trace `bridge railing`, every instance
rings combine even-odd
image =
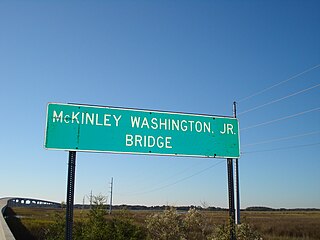
[[[5,220],[3,214],[7,206],[7,203],[10,198],[3,198],[1,199],[0,200],[0,208],[1,212],[0,217],[0,240],[15,240],[15,239]]]

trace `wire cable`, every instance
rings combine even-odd
[[[130,195],[141,195],[150,193],[154,192],[170,187],[188,179],[189,179],[206,171],[221,164],[222,163],[226,161],[221,160],[221,161],[210,166],[195,173],[186,177],[180,179],[169,184],[164,185],[160,187],[156,188],[146,191],[135,193]]]
[[[248,144],[242,145],[242,147],[246,147],[251,146],[262,144],[276,142],[281,141],[288,140],[301,137],[312,135],[320,133],[320,131],[312,131],[314,132],[303,133],[305,134],[300,134],[292,136],[285,137],[274,139],[267,140],[265,141],[259,142]]]
[[[320,107],[319,107],[309,110],[301,112],[291,115],[283,117],[269,121],[258,124],[251,126],[239,129],[241,130],[241,131],[254,128],[257,127],[266,125],[276,122],[284,120],[298,116],[311,112],[315,111],[320,110]]]
[[[283,150],[292,149],[302,148],[306,147],[315,146],[320,144],[320,142],[316,143],[301,145],[296,145],[287,147],[277,148],[261,150],[254,151],[242,152],[241,151],[241,155],[243,155],[255,153],[267,152]]]
[[[280,85],[296,78],[313,70],[319,67],[320,67],[320,64],[319,64],[305,70],[304,71],[294,75],[291,77],[278,83],[264,89],[260,91],[248,96],[241,99],[237,101],[238,103],[242,102],[259,95],[272,89]]]
[[[237,115],[240,115],[256,110],[268,105],[278,102],[283,100],[294,96],[310,90],[311,90],[320,86],[320,84],[317,84],[313,86],[299,91],[292,94],[290,94],[284,97],[274,100],[273,100],[269,102],[252,108],[248,110],[242,112]]]
[[[169,182],[172,178],[176,178],[176,177],[181,175],[185,173],[191,169],[195,169],[193,168],[197,167],[201,165],[204,165],[205,162],[201,161],[194,163],[189,166],[188,166],[180,171],[177,172],[167,177],[161,181],[156,184],[157,185],[161,185],[165,183],[165,182]],[[121,195],[134,195],[138,192],[142,192],[145,190],[141,189],[139,189],[134,191],[128,192],[125,194],[118,194]],[[152,185],[151,187],[148,188],[152,188]],[[200,160],[202,160],[201,158]]]

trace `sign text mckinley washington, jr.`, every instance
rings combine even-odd
[[[210,157],[235,158],[239,157],[239,130],[237,118],[230,118],[213,116],[145,110],[117,108],[70,104],[63,104],[49,103],[47,110],[47,123],[46,130],[45,147],[49,149],[56,149],[80,151],[92,151],[151,154],[191,156]]]

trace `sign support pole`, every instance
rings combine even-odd
[[[235,199],[234,192],[235,194],[234,185],[233,163],[233,159],[231,158],[227,158],[227,165],[228,181],[228,185],[229,205],[229,218],[230,230],[229,228],[230,234],[230,240],[236,240],[235,231],[235,225],[236,221],[235,214]],[[234,102],[233,105],[233,110],[234,116],[236,119],[236,102]]]
[[[76,156],[76,151],[69,151],[69,158],[68,171],[67,190],[67,194],[66,213],[66,235],[65,239],[68,240],[72,240],[73,217],[74,201],[74,194],[75,176]]]
[[[239,190],[240,192],[239,187],[239,174],[238,159],[235,159],[235,178],[236,184],[235,182],[236,188],[236,222],[234,222],[238,225],[241,224],[240,217],[240,195]]]
[[[233,169],[233,159],[229,158],[227,160],[228,182],[228,186],[229,200],[229,214],[230,232],[230,240],[236,240],[235,235],[235,214],[234,195],[234,188]]]
[[[239,171],[238,162],[238,158],[236,158],[235,161],[235,175],[236,199],[236,220],[235,222],[237,225],[241,223],[240,218],[240,198],[239,181]],[[233,105],[233,111],[235,119],[237,117],[237,113],[236,102],[234,102]]]

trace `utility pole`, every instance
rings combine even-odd
[[[240,220],[240,198],[239,181],[239,171],[238,162],[238,158],[236,158],[235,161],[235,181],[236,199],[236,215],[235,222],[237,225],[241,223]],[[233,109],[235,119],[237,116],[236,102],[233,103]]]
[[[113,192],[113,177],[111,178],[110,189],[110,195],[111,193],[110,197],[110,201],[109,214],[113,213],[112,212],[112,206]]]
[[[92,209],[92,205],[93,197],[92,191],[91,189],[90,198],[90,211]]]

